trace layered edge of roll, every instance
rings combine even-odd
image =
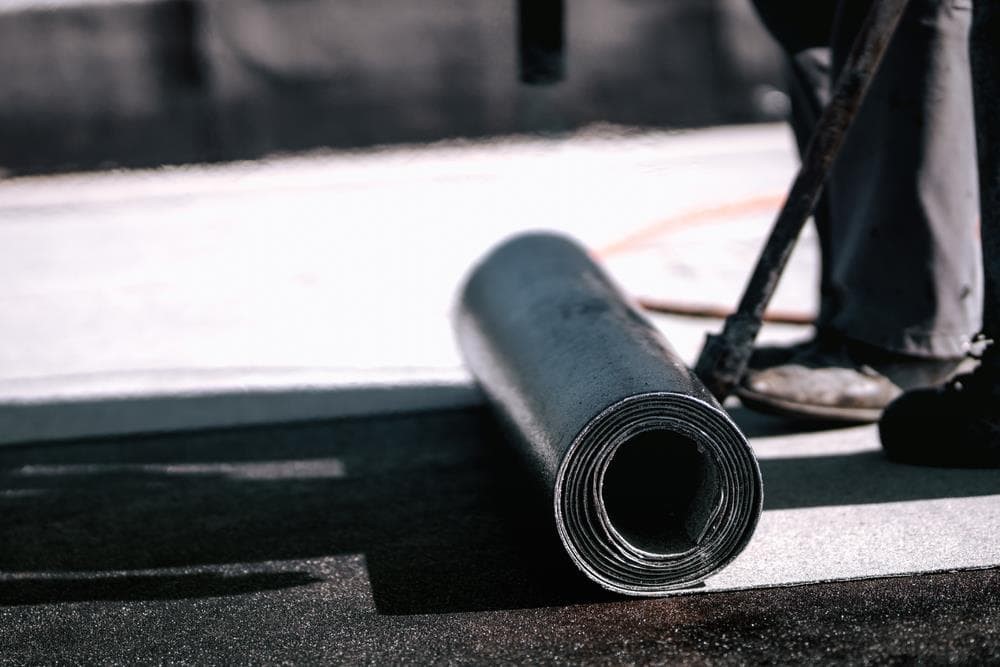
[[[733,561],[750,541],[762,509],[762,483],[759,467],[748,442],[725,412],[693,396],[668,392],[653,392],[626,397],[593,418],[575,438],[558,469],[554,497],[556,523],[560,538],[572,560],[586,576],[608,590],[629,595],[655,596],[694,586]],[[660,478],[658,483],[641,487],[646,470]]]

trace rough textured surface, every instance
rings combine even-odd
[[[310,581],[310,575],[285,577],[283,591],[264,575],[235,579],[190,576],[159,581],[140,589],[92,584],[82,587],[89,602],[48,606],[7,608],[0,613],[5,625],[0,638],[5,664],[100,661],[187,663],[224,662],[330,662],[347,664],[524,662],[560,664],[682,663],[687,664],[811,664],[834,661],[846,664],[900,664],[919,663],[995,664],[1000,656],[1000,607],[1000,571],[986,571],[648,601],[581,603],[560,607],[502,609],[466,614],[387,616],[351,599],[351,592],[361,599],[365,591],[363,576],[346,575],[334,581]],[[312,567],[318,578],[332,574],[319,563]]]
[[[725,664],[752,662],[996,662],[1000,657],[1000,575],[996,569],[794,587],[689,595],[659,600],[624,600],[603,593],[576,573],[563,555],[550,525],[538,520],[516,464],[497,441],[494,423],[480,410],[166,436],[13,447],[0,450],[0,658],[3,662],[160,661],[172,662],[329,661],[350,663],[526,661],[615,663],[652,661]],[[892,524],[896,505],[938,498],[945,513],[952,500],[982,498],[984,506],[959,510],[982,518],[981,509],[996,503],[997,475],[955,474],[885,464],[874,454],[817,457],[817,449],[783,433],[781,423],[736,412],[738,422],[759,441],[766,488],[771,489],[765,515],[806,511],[801,522],[765,539],[786,539],[779,567],[793,569],[808,561],[839,563],[822,545],[796,544],[797,537],[851,509],[858,532],[855,557],[866,547],[885,560],[933,548],[904,530],[885,533],[872,543],[873,527]],[[846,450],[868,428],[819,434]],[[951,534],[952,554],[978,547]]]

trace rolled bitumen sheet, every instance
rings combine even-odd
[[[749,542],[761,512],[762,488],[758,465],[746,438],[664,339],[576,243],[551,234],[529,234],[513,238],[496,248],[474,269],[462,291],[456,313],[456,333],[463,356],[534,476],[553,500],[557,531],[572,561],[591,579],[611,591],[637,595],[658,595],[697,584],[732,561]]]

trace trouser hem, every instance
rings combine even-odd
[[[978,327],[971,328],[969,333],[930,331],[915,329],[905,329],[889,332],[856,326],[849,326],[835,321],[827,325],[820,325],[820,327],[834,332],[846,338],[901,354],[930,359],[957,359],[965,356],[970,352],[972,339]]]

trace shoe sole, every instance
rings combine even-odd
[[[817,422],[828,422],[848,424],[863,424],[877,422],[882,414],[883,408],[855,408],[823,406],[793,402],[758,393],[743,387],[737,387],[734,392],[746,407],[759,412],[806,421]]]

